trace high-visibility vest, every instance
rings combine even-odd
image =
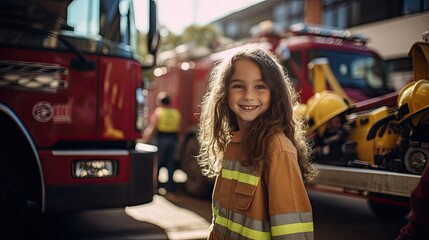
[[[167,133],[174,133],[179,131],[181,118],[180,112],[177,109],[173,108],[158,107],[157,110],[159,119],[156,128],[158,132]]]

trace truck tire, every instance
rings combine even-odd
[[[26,218],[26,199],[22,179],[18,171],[12,167],[3,164],[0,168],[0,220],[5,230],[0,233],[0,240],[3,237],[19,236],[19,232],[15,232],[24,226]]]
[[[390,220],[400,220],[405,218],[410,212],[409,202],[409,198],[385,194],[375,193],[369,193],[368,200],[368,204],[371,211],[375,216],[381,219]]]
[[[183,154],[182,168],[187,175],[187,180],[184,185],[185,191],[189,194],[196,197],[201,198],[210,198],[213,186],[211,182],[208,181],[208,178],[202,175],[201,169],[197,161],[196,157],[198,153],[198,144],[195,138],[190,137],[186,142]]]

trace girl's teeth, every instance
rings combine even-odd
[[[249,110],[257,108],[254,106],[242,106],[242,108],[246,109],[244,110]]]

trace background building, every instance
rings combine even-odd
[[[252,32],[257,31],[257,26],[261,21],[272,20],[274,30],[280,33],[285,32],[291,24],[302,22],[349,29],[353,33],[361,33],[367,35],[370,39],[368,46],[378,51],[386,62],[390,74],[390,78],[394,81],[405,81],[412,76],[412,61],[408,56],[408,52],[414,42],[421,40],[421,34],[429,29],[429,0],[380,0],[374,1],[364,0],[266,0],[243,10],[229,15],[213,22],[220,32],[227,37],[235,39],[241,39],[250,36]]]

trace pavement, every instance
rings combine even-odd
[[[206,239],[208,235],[208,230],[210,223],[204,218],[190,210],[177,206],[168,200],[163,196],[155,195],[152,203],[125,208],[125,213],[136,220],[149,223],[156,225],[164,230],[168,237],[168,239],[174,240],[197,239]],[[174,195],[170,195],[170,198],[174,197]]]

